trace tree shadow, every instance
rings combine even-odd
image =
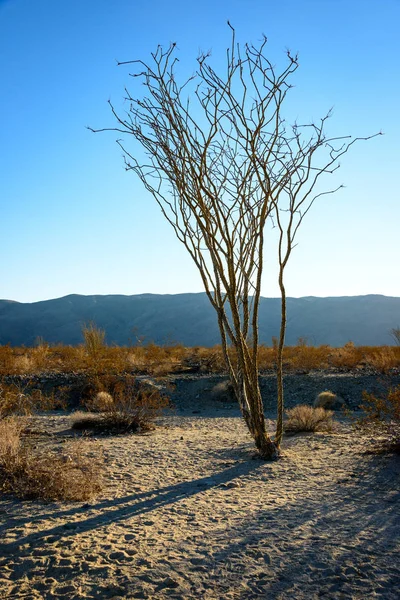
[[[248,600],[262,597],[281,598],[306,597],[301,586],[305,586],[311,598],[372,597],[379,591],[384,598],[395,600],[400,580],[400,571],[398,563],[400,524],[400,464],[397,457],[373,457],[358,461],[348,479],[320,491],[320,497],[310,494],[279,507],[271,505],[245,521],[241,527],[226,532],[227,545],[213,555],[213,566],[217,581],[222,573],[230,586],[239,589],[243,583],[243,576],[235,565],[246,565],[246,590],[236,596]],[[234,567],[227,572],[227,563]]]
[[[104,500],[92,505],[86,505],[46,514],[41,513],[34,517],[9,520],[4,524],[8,527],[19,527],[28,522],[32,523],[50,518],[84,517],[82,519],[32,533],[21,537],[11,543],[0,543],[0,550],[2,554],[12,553],[16,548],[30,544],[54,543],[62,539],[120,522],[135,516],[140,516],[164,506],[171,505],[196,495],[206,490],[227,484],[239,477],[245,476],[260,468],[266,462],[259,460],[249,460],[247,455],[247,460],[239,462],[232,466],[209,476],[139,493],[132,494],[111,500]],[[88,510],[92,510],[100,513],[87,518]]]

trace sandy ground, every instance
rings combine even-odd
[[[105,449],[106,485],[101,496],[86,504],[49,504],[0,498],[0,599],[123,599],[127,598],[222,599],[381,599],[398,600],[400,596],[400,497],[399,486],[400,462],[398,457],[365,454],[365,442],[360,442],[344,423],[336,434],[301,434],[285,440],[282,459],[271,464],[254,458],[253,444],[236,409],[205,413],[163,417],[157,430],[149,435],[103,438],[96,442]],[[68,434],[68,418],[64,416],[36,417],[42,426],[60,436]]]

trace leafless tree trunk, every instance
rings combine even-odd
[[[281,233],[279,248],[280,280],[284,308],[283,272],[291,252],[296,211],[307,201],[311,206],[314,186],[321,173],[332,172],[332,166],[355,140],[349,142],[347,138],[326,138],[323,133],[324,118],[320,126],[308,124],[310,134],[305,142],[301,134],[305,129],[296,124],[289,128],[280,112],[290,86],[288,80],[298,67],[298,58],[287,51],[287,66],[279,74],[264,53],[268,39],[264,37],[259,47],[247,44],[242,48],[235,42],[235,32],[231,26],[232,41],[227,53],[227,71],[222,77],[209,65],[209,54],[203,54],[197,60],[197,72],[179,85],[177,72],[179,68],[174,43],[166,50],[159,46],[148,64],[142,61],[130,61],[118,64],[135,64],[138,71],[130,75],[144,83],[147,95],[137,99],[125,88],[128,109],[120,113],[109,103],[119,125],[107,129],[131,135],[139,142],[147,158],[139,159],[122,140],[117,140],[124,153],[126,169],[134,171],[158,203],[162,212],[191,256],[199,271],[209,300],[216,311],[226,366],[245,421],[261,456],[267,459],[277,458],[282,434],[278,432],[274,443],[267,434],[258,377],[258,318],[264,255],[265,224],[270,220],[276,221]],[[281,196],[291,199],[289,206],[293,219],[287,233],[287,248],[282,247],[284,232],[281,215]],[[279,348],[278,382],[282,382],[282,354],[285,322],[283,318]],[[283,412],[283,390],[281,390],[279,415]],[[227,351],[231,345],[235,349],[234,357]]]
[[[344,186],[341,185],[335,189],[317,192],[317,185],[322,174],[331,174],[340,167],[338,159],[348,151],[352,145],[358,141],[371,139],[380,133],[364,138],[336,138],[326,139],[324,132],[325,124],[330,115],[330,111],[319,123],[303,126],[293,125],[292,130],[294,137],[286,155],[292,165],[293,176],[287,179],[285,187],[281,192],[278,202],[274,202],[274,222],[278,229],[278,281],[281,294],[281,322],[278,349],[277,372],[277,421],[275,441],[278,448],[281,443],[283,432],[284,391],[283,380],[283,353],[287,320],[286,291],[284,281],[284,273],[292,251],[295,246],[295,239],[301,223],[315,201],[320,197],[334,193]],[[316,165],[318,159],[313,160],[321,146],[328,152],[322,167]],[[305,127],[312,129],[312,137],[304,144],[301,130]]]

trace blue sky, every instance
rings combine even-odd
[[[124,84],[130,85],[129,68],[116,67],[116,60],[147,59],[157,45],[177,41],[182,70],[192,73],[200,50],[212,49],[212,66],[223,69],[226,49],[231,38],[225,20],[229,19],[236,28],[239,42],[258,42],[264,32],[268,38],[268,56],[277,64],[283,63],[285,48],[299,52],[300,64],[288,105],[288,113],[303,122],[318,118],[334,107],[329,134],[365,136],[382,130],[385,135],[357,146],[342,161],[342,166],[334,181],[347,187],[336,195],[322,198],[305,220],[287,271],[287,293],[291,296],[334,296],[376,293],[400,297],[399,187],[398,182],[400,126],[398,108],[400,94],[398,25],[400,21],[400,0],[281,0],[205,0],[201,2],[113,0],[0,0],[0,149],[0,298],[31,302],[70,294],[121,294],[202,292],[202,287],[197,271],[153,200],[132,173],[125,172],[116,134],[92,134],[85,127],[114,126],[107,100],[121,105]],[[274,257],[268,257],[262,292],[263,296],[278,296]],[[328,178],[326,188],[335,183]]]

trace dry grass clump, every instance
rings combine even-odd
[[[109,410],[113,406],[114,400],[112,396],[108,392],[104,391],[99,391],[93,399],[87,402],[87,407],[94,412],[103,412]]]
[[[291,433],[298,432],[306,432],[325,431],[329,432],[333,430],[333,411],[329,411],[321,407],[317,407],[317,408],[306,405],[300,405],[286,411],[287,420],[285,421],[284,426],[285,432]]]
[[[399,366],[399,348],[384,347],[374,349],[369,357],[369,365],[377,371],[385,374],[389,372]]]
[[[314,405],[315,408],[321,407],[330,410],[338,410],[345,406],[343,399],[338,396],[334,393],[330,391],[325,391],[318,394],[315,400]]]
[[[91,411],[95,410],[99,414],[74,413],[72,428],[79,430],[92,430],[99,433],[129,433],[154,429],[154,421],[161,412],[170,405],[169,398],[161,393],[157,387],[149,382],[139,384],[133,376],[120,377],[114,376],[103,380],[103,385],[108,389],[96,393],[94,397],[86,402],[87,408]]]
[[[90,324],[85,324],[82,329],[82,333],[84,340],[85,349],[87,353],[91,358],[95,360],[99,358],[103,352],[106,346],[105,343],[105,331],[99,328],[92,322],[88,323]]]
[[[71,442],[62,453],[47,449],[37,449],[23,443],[22,438],[23,424],[15,417],[9,417],[0,421],[0,492],[9,493],[25,499],[41,499],[47,501],[84,501],[90,499],[101,491],[101,469],[102,462],[100,454],[91,447],[91,454],[87,453],[88,442],[82,440]]]
[[[20,450],[20,440],[23,427],[23,423],[15,417],[10,417],[0,421],[0,465],[3,465],[16,457]]]

